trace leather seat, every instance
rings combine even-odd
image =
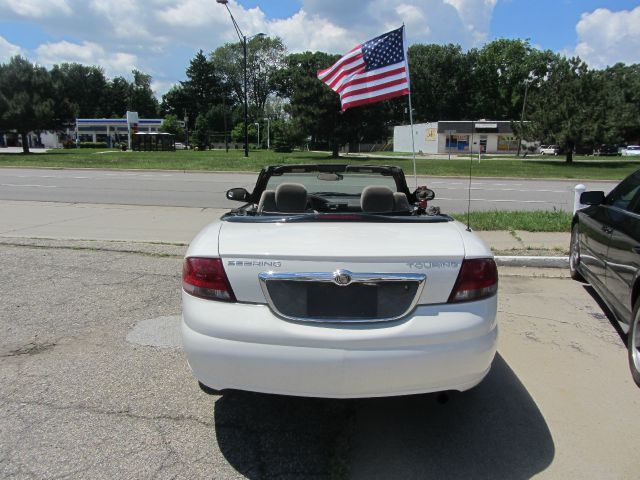
[[[274,190],[265,190],[262,194],[258,206],[258,212],[273,213],[302,213],[306,211],[307,207],[307,190],[303,185],[294,183],[282,183]]]
[[[361,211],[369,213],[373,213],[390,212],[394,211],[394,192],[389,187],[373,185],[364,188],[361,195]]]

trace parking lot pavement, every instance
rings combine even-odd
[[[175,330],[180,312],[180,259],[173,247],[163,253],[157,245],[137,254],[124,243],[108,252],[101,243],[82,244],[41,241],[30,246],[0,245],[0,294],[3,300],[0,326],[0,478],[531,478],[637,478],[640,393],[629,376],[623,340],[584,285],[562,278],[522,276],[522,269],[501,269],[499,316],[501,331],[499,354],[487,379],[474,390],[445,399],[438,395],[347,401],[294,398],[235,392],[219,397],[201,393],[186,364]]]

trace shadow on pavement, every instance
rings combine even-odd
[[[622,329],[615,316],[604,301],[590,284],[583,284],[583,287],[587,293],[591,296],[601,309],[603,313],[606,318],[614,328],[618,334],[624,346],[628,345],[627,344],[627,336]]]
[[[311,477],[390,478],[497,478],[526,479],[544,470],[554,458],[555,449],[552,437],[544,419],[530,395],[501,356],[497,354],[490,374],[478,387],[461,394],[453,393],[447,403],[441,404],[436,394],[376,399],[348,400],[324,400],[230,392],[215,403],[215,426],[218,445],[225,457],[236,470],[250,478],[307,478]]]

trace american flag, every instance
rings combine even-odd
[[[317,72],[318,78],[339,94],[343,111],[349,108],[409,94],[408,66],[404,46],[404,27],[391,31],[355,47],[342,57],[331,67]]]

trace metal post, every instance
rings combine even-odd
[[[522,138],[523,124],[524,117],[526,105],[528,90],[530,84],[532,80],[526,80],[525,83],[525,92],[524,96],[520,122],[520,134],[518,140],[517,157],[521,156],[520,155]]]
[[[189,125],[188,127],[189,118],[185,110],[184,118],[185,128],[185,142],[188,148],[190,146],[189,143]]]
[[[412,151],[413,165],[413,170],[416,190],[418,187],[418,183],[415,150],[414,130],[412,110],[411,93],[411,88],[409,80],[409,74],[408,51],[406,48],[406,32],[404,28],[404,22],[403,24],[403,46],[406,64],[407,66],[407,77],[408,87],[409,91],[408,96],[409,114],[411,127]]]
[[[270,119],[267,117],[263,119],[266,120],[267,124],[267,148],[269,151],[270,147]]]
[[[581,194],[585,192],[586,188],[584,184],[579,184],[574,187],[574,201],[573,214],[575,215],[576,211],[585,207],[581,204],[580,200]]]
[[[228,145],[227,126],[226,104],[226,93],[224,93],[223,96],[223,111],[224,133],[224,137],[225,149],[227,153],[229,149]]]
[[[260,126],[259,122],[256,122],[255,124],[257,127],[257,140],[258,148],[261,148],[260,139]]]
[[[249,152],[248,143],[248,107],[247,84],[247,37],[243,35],[244,64],[244,131],[245,143],[244,156],[248,158],[248,150]]]

